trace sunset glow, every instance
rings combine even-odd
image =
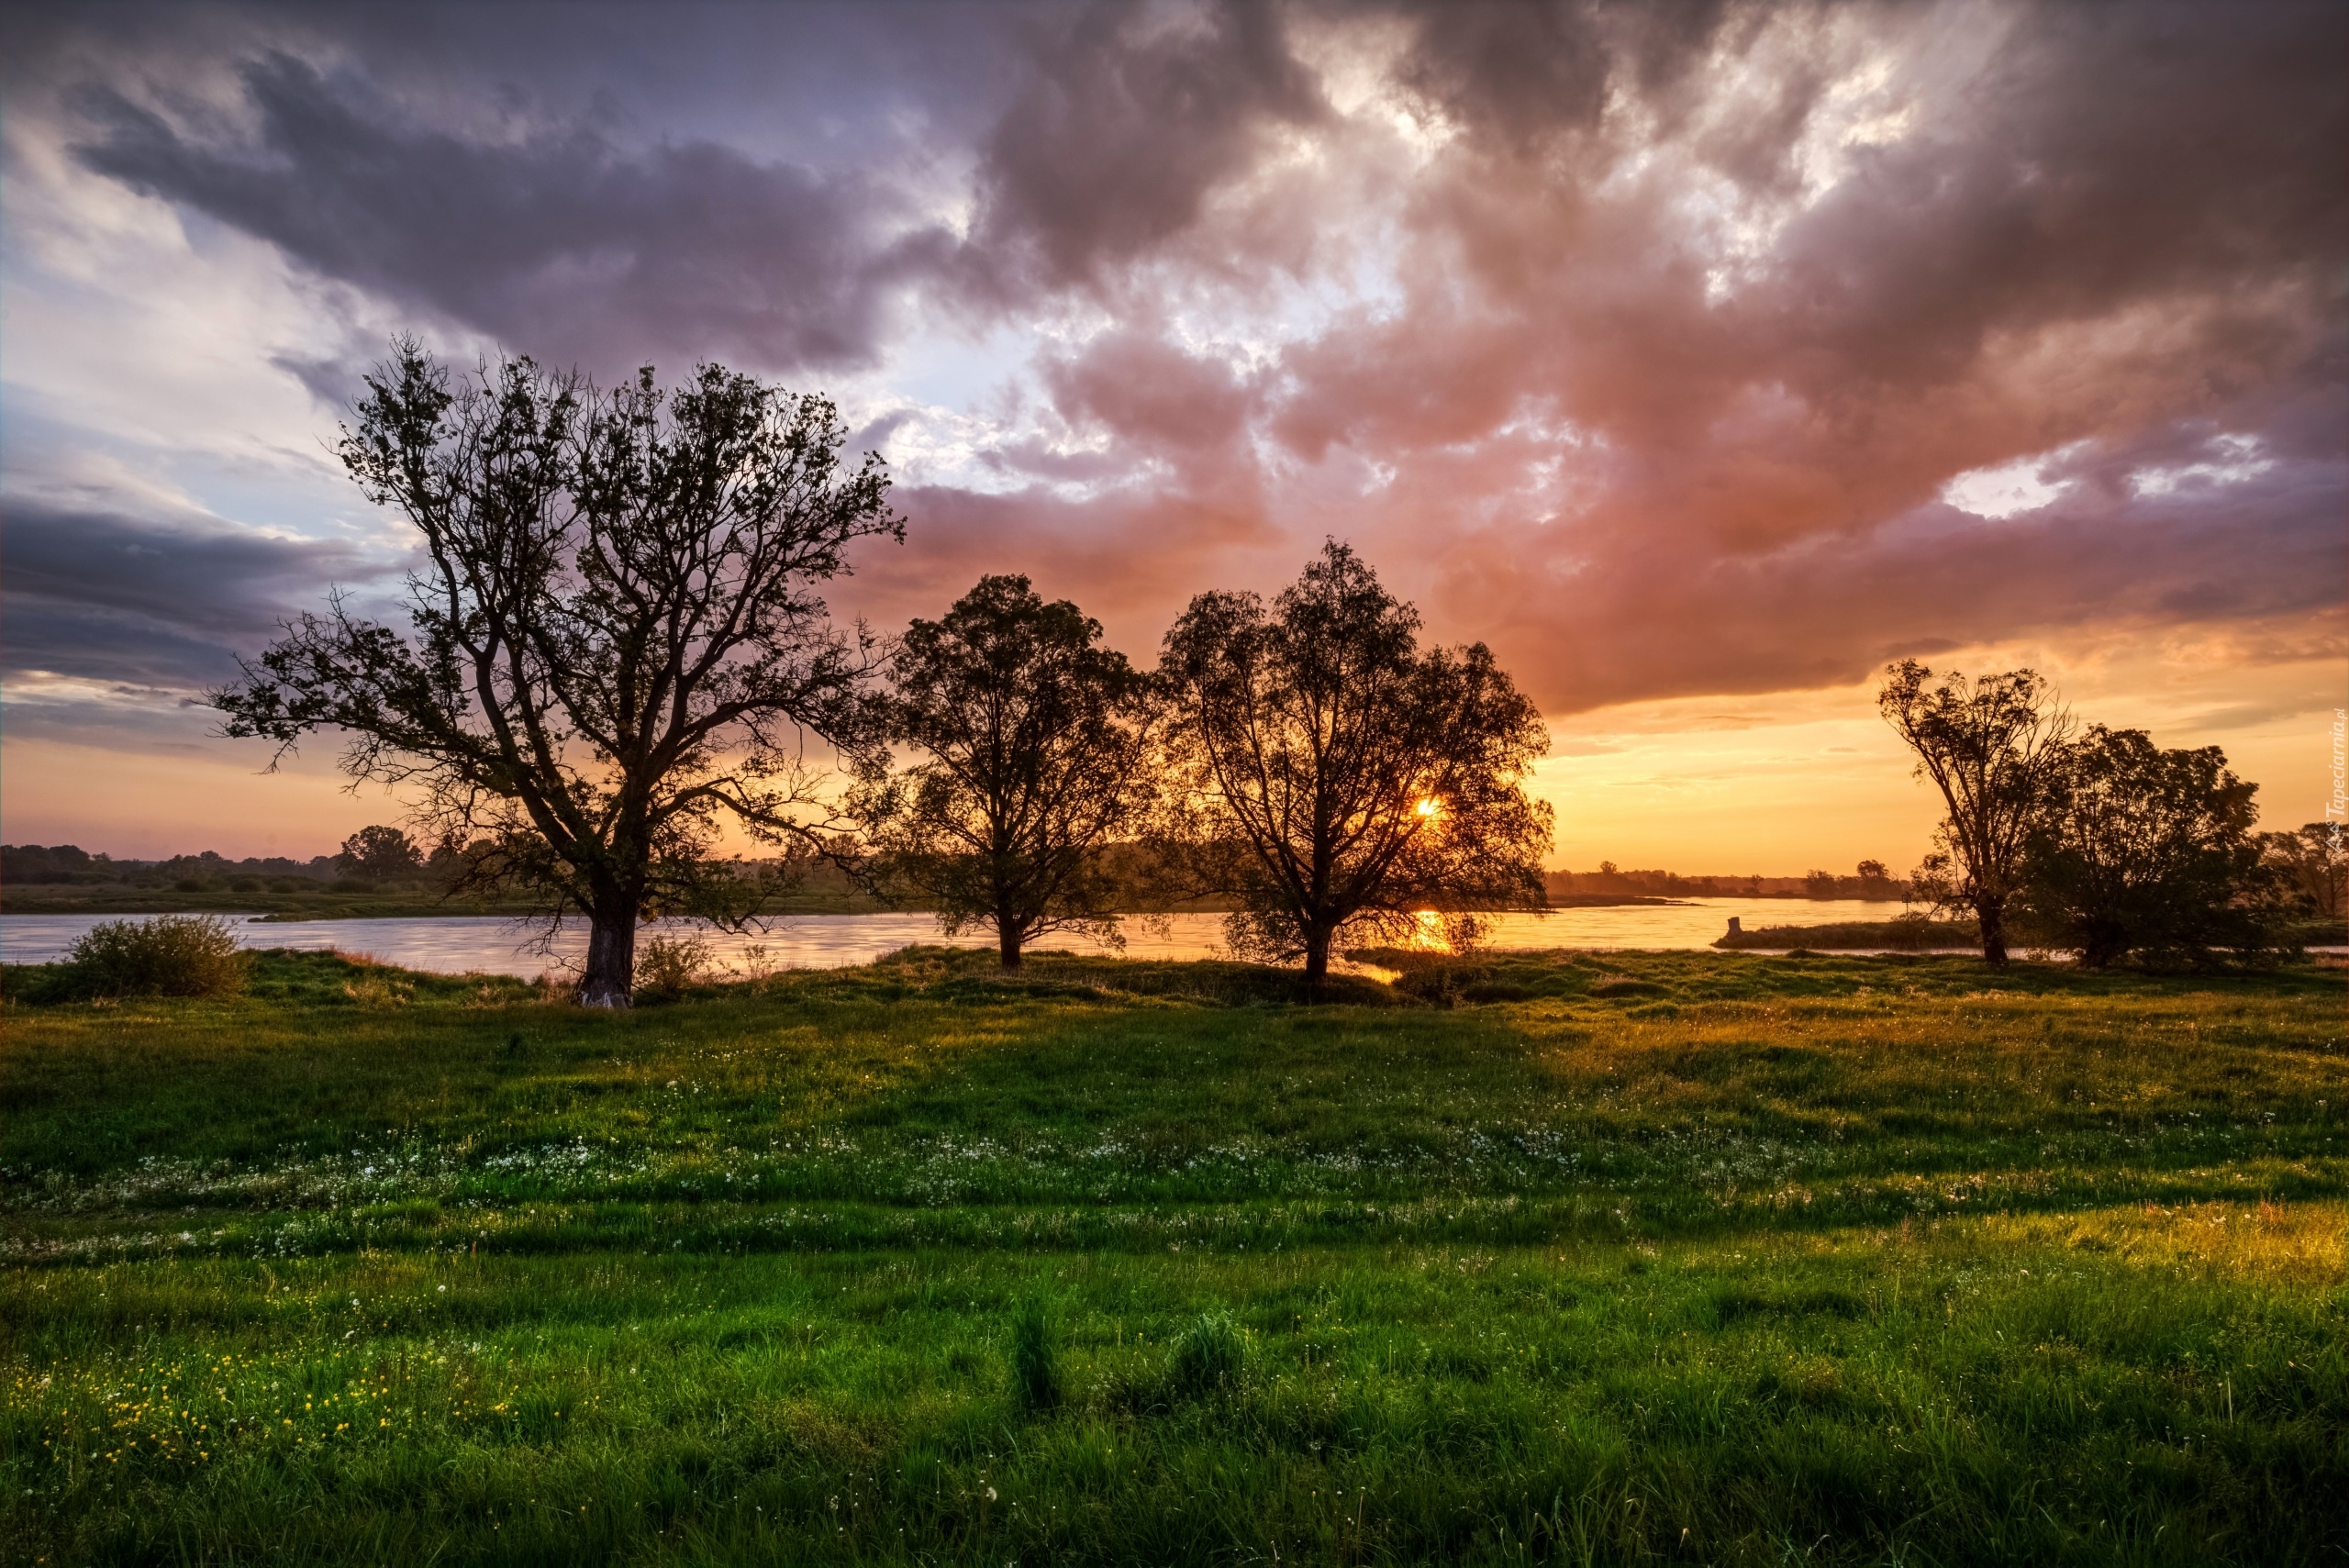
[[[1559,809],[1555,860],[1774,874],[1917,860],[1937,815],[1870,706],[1874,673],[1903,654],[1970,670],[2033,664],[2084,714],[2229,752],[2274,826],[2317,819],[2332,796],[2331,723],[2349,697],[2343,613],[2349,473],[2337,283],[2348,247],[2338,8],[1989,6],[1265,8],[1181,4],[1118,11],[1052,6],[599,7],[555,39],[529,7],[292,9],[151,7],[17,15],[6,56],[6,674],[0,835],[134,854],[318,852],[400,803],[334,794],[328,741],[270,777],[266,747],[223,741],[195,697],[333,586],[382,614],[414,541],[351,487],[330,449],[361,375],[401,330],[460,362],[504,349],[614,379],[708,359],[829,395],[893,473],[906,543],[867,542],[827,598],[885,635],[998,570],[1078,602],[1139,662],[1197,591],[1276,588],[1330,535],[1351,541],[1445,644],[1483,639],[1551,723],[1536,788]]]
[[[2349,1212],[2340,1048],[2349,946],[2349,2],[2257,0],[0,0],[0,1360],[15,1561],[1419,1565],[1516,1562],[2316,1562],[2349,1542],[2341,1343]]]

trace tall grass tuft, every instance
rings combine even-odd
[[[1218,1311],[1203,1314],[1182,1333],[1170,1351],[1167,1367],[1167,1389],[1175,1398],[1199,1398],[1237,1390],[1244,1372],[1247,1347],[1242,1332],[1228,1313]]]
[[[1060,1406],[1065,1394],[1065,1382],[1060,1361],[1060,1322],[1052,1299],[1041,1291],[1023,1296],[1014,1307],[1011,1321],[1009,1364],[1013,1397],[1024,1410],[1041,1413]]]
[[[142,995],[211,996],[240,994],[246,987],[250,956],[239,949],[228,923],[217,916],[165,916],[150,918],[100,921],[73,943],[49,990],[58,998]]]
[[[678,999],[690,987],[707,979],[713,964],[713,951],[706,941],[692,936],[674,938],[655,935],[646,940],[636,955],[635,985],[639,998],[662,1001]]]

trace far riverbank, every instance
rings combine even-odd
[[[530,975],[566,970],[584,948],[584,925],[568,920],[545,949],[535,942],[535,927],[509,917],[453,914],[395,917],[274,918],[250,909],[215,912],[232,920],[239,941],[249,948],[336,949],[419,970]],[[1675,901],[1651,899],[1489,916],[1485,945],[1495,951],[1549,948],[1702,951],[1734,917],[1750,926],[1783,917],[1782,900],[1719,898]],[[912,943],[991,946],[993,937],[974,930],[946,939],[933,915],[914,911],[845,914],[788,913],[766,921],[764,930],[739,934],[716,931],[697,922],[662,922],[648,929],[696,936],[708,944],[714,963],[737,973],[862,963]],[[1219,913],[1194,911],[1126,921],[1124,956],[1154,959],[1207,958],[1222,953],[1223,918]],[[51,962],[107,912],[22,914],[0,913],[0,959],[17,963]],[[1811,906],[1829,919],[1886,922],[1901,912],[1898,903],[1821,901]],[[1106,951],[1087,940],[1063,932],[1038,945],[1087,953]]]
[[[233,915],[275,922],[293,921],[463,917],[518,918],[529,916],[529,906],[522,901],[484,902],[411,890],[375,892],[233,890],[190,891],[108,884],[22,884],[0,888],[0,916],[99,916],[189,914]],[[865,895],[829,889],[811,889],[773,898],[766,912],[774,917],[933,913],[923,903],[889,904]],[[1548,906],[1554,909],[1686,906],[1699,901],[1648,895],[1605,894],[1553,895]],[[1218,900],[1198,900],[1177,912],[1219,915],[1225,906]],[[1124,913],[1141,917],[1156,911],[1136,908]]]

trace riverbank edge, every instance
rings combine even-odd
[[[1813,926],[1776,926],[1724,933],[1709,945],[1723,951],[1784,952],[1798,950],[1829,951],[1958,952],[1979,950],[1979,927],[1971,921],[1953,920],[1897,919],[1888,921],[1838,922]],[[2281,934],[2287,945],[2306,948],[2336,947],[2349,942],[2349,922],[2312,919],[2288,923]]]
[[[274,923],[317,920],[397,918],[475,918],[503,920],[535,917],[535,909],[524,903],[479,904],[416,895],[228,893],[194,895],[161,889],[151,894],[106,892],[86,896],[62,896],[38,889],[0,890],[0,916],[83,916],[215,914]],[[762,912],[762,917],[935,913],[923,901],[892,904],[864,895],[820,894],[778,898]],[[1554,896],[1543,907],[1553,910],[1638,906],[1686,906],[1704,901],[1655,895],[1588,894]],[[1228,900],[1197,900],[1176,907],[1132,907],[1114,912],[1124,917],[1141,917],[1169,913],[1218,914],[1230,911]]]

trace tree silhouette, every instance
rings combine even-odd
[[[1548,742],[1538,715],[1482,646],[1419,652],[1417,612],[1387,594],[1350,547],[1332,541],[1269,609],[1253,593],[1204,593],[1167,633],[1160,673],[1170,694],[1168,757],[1196,885],[1230,894],[1241,906],[1226,923],[1235,951],[1274,960],[1303,959],[1308,988],[1319,992],[1335,942],[1351,936],[1408,937],[1422,909],[1447,915],[1464,936],[1477,909],[1542,906],[1540,858],[1551,844],[1551,808],[1526,796],[1520,782]]]
[[[851,473],[840,462],[845,436],[832,405],[708,365],[674,392],[656,387],[651,370],[609,394],[523,359],[506,361],[457,385],[415,342],[404,339],[373,376],[339,450],[369,500],[398,508],[417,531],[426,564],[408,578],[405,630],[356,617],[344,597],[299,618],[230,685],[210,694],[229,734],[274,740],[281,756],[309,731],[338,728],[351,738],[341,763],[351,776],[419,789],[419,817],[440,839],[485,845],[467,858],[469,881],[529,890],[549,919],[575,909],[591,923],[580,999],[594,1006],[628,1005],[638,921],[674,911],[740,924],[756,911],[763,890],[709,858],[719,826],[729,818],[763,841],[821,846],[836,826],[807,754],[810,742],[856,751],[868,735],[869,642],[832,626],[816,585],[848,569],[846,549],[860,538],[903,535],[876,455]]]
[[[1993,965],[2007,962],[2005,910],[2020,891],[2026,842],[2053,770],[2059,763],[2072,725],[2042,677],[2028,669],[1972,680],[1954,672],[1930,688],[1934,673],[1912,659],[1888,665],[1878,701],[1882,714],[1918,755],[1917,772],[1940,788],[1948,813],[1935,833],[1935,847],[1915,876],[1919,891],[1940,905],[1968,909],[1978,920],[1985,960]]]
[[[1049,931],[1075,929],[1117,940],[1116,884],[1099,862],[1103,846],[1137,824],[1152,793],[1146,754],[1152,715],[1150,684],[1120,653],[1099,646],[1102,628],[1070,601],[1043,602],[1024,576],[986,576],[937,621],[915,620],[892,652],[884,724],[890,739],[918,750],[924,759],[896,776],[872,767],[853,804],[876,854],[880,881],[909,887],[933,902],[948,935],[974,925],[996,933],[1003,969],[1019,970],[1024,946]]]
[[[334,860],[338,868],[349,876],[380,882],[416,874],[423,869],[425,858],[406,832],[394,826],[376,825],[363,828],[346,839]]]
[[[2162,961],[2205,960],[2215,947],[2254,951],[2267,945],[2274,914],[2254,825],[2256,786],[2235,778],[2219,747],[2162,751],[2144,732],[2096,727],[2055,755],[2029,837],[2019,909],[2051,943],[2077,950],[2084,968],[2104,968],[2134,952]]]
[[[2349,854],[2344,854],[2344,827],[2340,821],[2316,821],[2296,829],[2260,835],[2264,857],[2277,874],[2285,895],[2309,915],[2338,921],[2349,906]]]

